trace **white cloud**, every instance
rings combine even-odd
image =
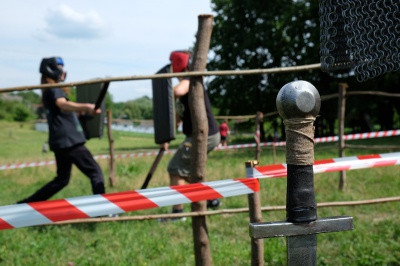
[[[107,32],[106,23],[104,22],[96,11],[90,10],[85,13],[80,13],[74,10],[68,6],[63,4],[58,7],[54,9],[50,9],[47,14],[45,18],[46,25],[45,30],[48,33],[59,38],[75,39],[78,38],[90,39],[97,38],[104,36]]]
[[[36,1],[14,0],[0,3],[0,9],[4,11],[0,17],[0,34],[3,38],[0,44],[0,79],[2,88],[39,84],[39,64],[43,57],[60,56],[64,59],[68,74],[66,82],[76,82],[97,78],[153,74],[169,62],[169,54],[172,50],[181,49],[186,49],[193,46],[198,25],[198,15],[210,13],[210,0],[197,1],[179,0],[154,0],[142,1],[120,0],[116,2],[104,0],[91,1],[73,0],[44,0]],[[112,82],[109,89],[115,100],[120,101],[130,100],[146,95],[151,97],[151,84],[150,80],[126,82]]]

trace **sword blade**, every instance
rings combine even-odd
[[[287,266],[309,266],[316,265],[317,243],[317,234],[310,234],[312,235],[299,236],[295,236],[287,237]]]

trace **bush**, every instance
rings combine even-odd
[[[35,114],[33,110],[29,109],[25,104],[18,101],[9,101],[1,100],[0,98],[0,120],[12,121],[23,122],[31,120],[35,118]]]

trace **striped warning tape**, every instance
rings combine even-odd
[[[319,173],[340,171],[360,169],[387,166],[400,165],[400,152],[395,153],[377,154],[357,156],[330,159],[318,160],[314,162],[313,168],[315,173]],[[275,164],[277,165],[261,166],[257,166],[253,168],[246,168],[246,176],[249,177],[264,178],[279,177],[286,176],[287,172],[287,164]]]
[[[343,136],[344,140],[348,140],[369,139],[374,138],[389,137],[396,136],[400,135],[400,130],[390,130],[386,131],[371,132],[363,133],[351,134],[345,135]],[[331,142],[338,141],[339,136],[333,136],[329,137],[325,137],[317,138],[315,140],[316,143]]]
[[[24,168],[33,167],[43,166],[55,164],[55,160],[50,160],[48,161],[35,162],[27,163],[22,163],[12,164],[0,166],[0,170],[7,170]]]
[[[48,160],[50,161],[46,161],[27,163],[23,163],[11,164],[0,166],[0,170],[7,170],[24,168],[51,165],[55,164],[55,160]],[[140,153],[122,154],[118,154],[113,157],[115,158],[131,158],[140,157],[153,156],[157,155],[157,152],[144,152]],[[101,159],[107,159],[110,157],[107,153],[102,155],[97,155],[93,156],[96,160]],[[164,153],[165,154],[172,154],[176,152],[176,150],[169,150]]]
[[[11,205],[0,207],[0,230],[47,224],[67,220],[103,216],[111,213],[115,214],[164,206],[189,203],[204,200],[248,194],[259,191],[258,178],[264,178],[281,177],[286,176],[286,164],[276,164],[278,165],[263,166],[252,168],[246,168],[246,179],[233,179],[167,187],[122,192],[98,195],[94,195],[32,203]],[[388,153],[329,159],[315,161],[314,168],[315,173],[329,172],[395,165],[400,164],[400,153]]]
[[[115,214],[158,207],[174,205],[226,197],[248,194],[259,191],[259,184],[257,179],[251,178],[233,179],[167,187],[130,191],[106,194],[86,196],[62,199],[12,205],[0,207],[0,230],[47,224],[67,220],[102,216],[110,214]]]
[[[353,140],[374,138],[389,137],[396,136],[400,135],[400,130],[391,130],[387,131],[383,131],[364,133],[344,135],[344,140]],[[49,161],[34,162],[28,163],[23,163],[11,164],[0,166],[0,170],[20,169],[21,168],[34,167],[50,165],[55,164],[54,159]],[[138,157],[153,156],[157,155],[157,152],[153,151],[152,152],[148,152],[125,154],[118,154],[113,157],[115,158],[133,158]],[[243,144],[233,145],[218,147],[214,150],[219,150],[236,149],[245,148],[256,147],[256,142],[251,144]],[[328,137],[315,138],[315,143],[321,143],[338,141],[338,136],[332,136]],[[266,142],[258,144],[262,147],[267,146],[285,146],[287,142],[283,141],[278,142]],[[103,155],[95,155],[94,157],[96,160],[101,159],[108,159],[109,157],[108,153]],[[176,150],[168,150],[163,154],[172,154],[176,152]]]

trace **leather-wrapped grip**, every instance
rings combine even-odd
[[[313,165],[308,165],[304,166],[300,165],[287,165],[287,196],[286,215],[287,221],[295,223],[316,221],[317,217],[317,208],[315,199]]]

